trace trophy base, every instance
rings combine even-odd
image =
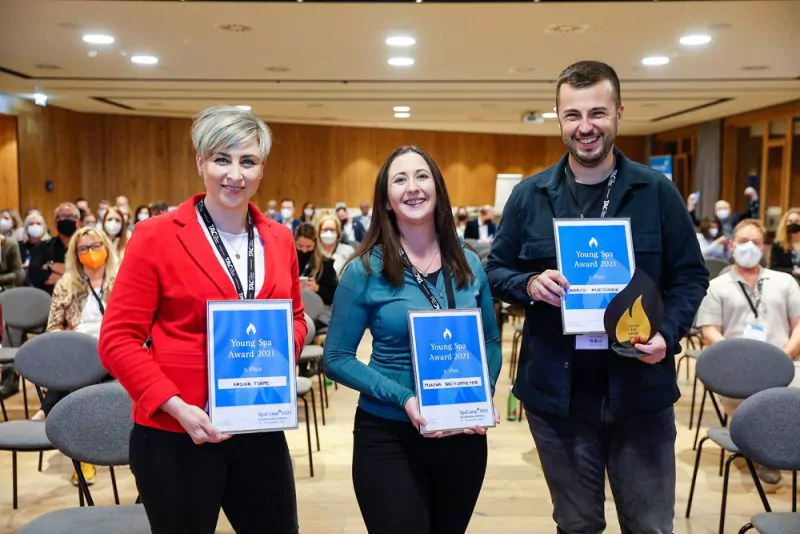
[[[622,343],[615,342],[611,344],[611,349],[618,355],[629,358],[638,358],[642,356],[646,356],[646,353],[640,351],[628,342]]]

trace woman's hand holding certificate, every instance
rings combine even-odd
[[[179,396],[173,396],[164,403],[161,407],[162,410],[168,413],[179,422],[189,435],[195,444],[210,443],[218,443],[229,439],[231,435],[220,432],[211,422],[207,414],[201,409],[195,406],[187,404]]]
[[[418,428],[427,425],[427,420],[420,414],[418,401],[415,395],[406,401],[404,408],[407,415],[414,426]],[[460,430],[448,431],[439,431],[431,433],[424,433],[422,437],[431,438],[438,438],[447,437],[459,434],[477,435],[485,435],[489,429],[481,426]],[[500,420],[499,412],[493,406],[493,411],[495,420],[495,424],[499,424]]]

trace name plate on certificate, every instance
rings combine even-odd
[[[294,429],[298,427],[297,411],[295,351],[292,300],[240,300],[236,301],[208,301],[207,318],[209,413],[212,424],[222,432],[230,434]]]
[[[571,285],[562,301],[562,317],[564,334],[605,333],[604,318],[605,311],[612,299],[630,283],[635,269],[630,219],[554,219],[554,230],[558,268]]]
[[[409,328],[415,377],[415,387],[421,415],[426,419],[427,425],[419,429],[424,434],[449,430],[459,430],[476,427],[495,427],[495,422],[480,309],[460,309],[456,310],[429,310],[409,312]]]

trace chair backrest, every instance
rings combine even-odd
[[[52,409],[47,418],[45,429],[48,438],[57,449],[71,459],[103,466],[127,465],[129,461],[129,445],[130,435],[133,425],[130,415],[132,407],[131,399],[119,383],[109,382],[89,386],[69,394]]]
[[[15,365],[22,376],[37,385],[61,391],[73,391],[92,384],[96,384],[103,380],[107,374],[99,359],[97,340],[92,335],[68,331],[58,331],[38,335],[23,345],[16,354]]]
[[[723,259],[717,258],[705,258],[705,265],[709,273],[709,279],[715,278],[720,275],[723,270],[727,267],[731,265],[729,261]]]
[[[316,328],[314,322],[314,320],[310,317],[308,313],[304,313],[305,321],[307,325],[307,335],[305,339],[304,346],[313,344],[314,340],[316,336]]]
[[[307,289],[301,289],[301,297],[306,313],[314,320],[318,318],[323,313],[325,306],[320,296],[312,291]]]
[[[784,470],[800,470],[800,423],[800,388],[774,388],[757,393],[745,400],[737,409],[731,420],[730,427],[731,438],[744,455],[757,463]]]
[[[40,289],[31,287],[19,287],[0,292],[0,304],[3,310],[3,319],[6,331],[3,340],[3,347],[20,347],[25,340],[25,334],[31,332],[41,332],[46,328],[49,315],[51,297],[48,293]]]
[[[777,387],[785,387],[793,380],[795,371],[792,361],[783,351],[768,343],[746,339],[726,339],[707,348],[699,356],[696,366],[696,376],[710,391],[735,399],[745,399],[760,391]]]

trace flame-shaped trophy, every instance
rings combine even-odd
[[[611,300],[604,314],[604,328],[612,342],[611,349],[620,356],[636,358],[645,354],[634,347],[635,344],[647,344],[660,329],[663,319],[663,302],[658,288],[654,281],[644,272],[637,268],[629,284]]]

